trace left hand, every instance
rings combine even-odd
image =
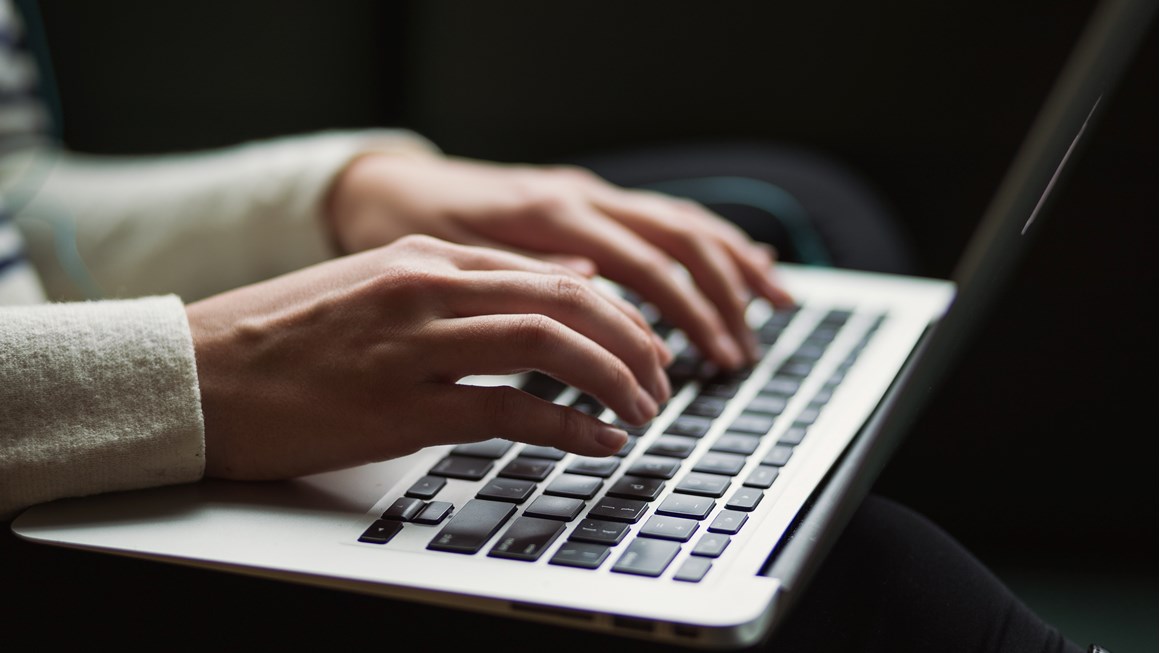
[[[461,244],[492,247],[561,262],[588,275],[599,274],[637,292],[691,339],[700,351],[720,365],[732,370],[754,360],[757,346],[745,318],[746,305],[755,294],[778,306],[792,304],[790,296],[772,280],[773,248],[753,242],[740,229],[694,202],[651,192],[619,188],[580,168],[496,164],[438,156],[406,157],[370,154],[354,160],[334,183],[327,210],[337,244],[345,252],[361,251],[396,241],[407,234],[425,234]]]

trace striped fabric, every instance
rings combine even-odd
[[[10,0],[0,0],[0,305],[40,303],[46,299],[35,272],[24,257],[23,242],[10,214],[17,208],[11,204],[31,195],[32,176],[26,172],[36,152],[48,143],[49,116],[37,94],[37,68],[33,58],[24,47],[22,23]]]

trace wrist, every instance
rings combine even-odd
[[[387,244],[405,233],[392,233],[392,203],[391,180],[396,176],[394,171],[404,169],[419,159],[431,159],[435,154],[420,150],[401,150],[387,152],[369,151],[356,154],[336,174],[324,198],[323,215],[327,233],[334,250],[341,255],[353,253],[374,246]]]

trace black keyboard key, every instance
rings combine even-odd
[[[745,456],[727,453],[710,451],[704,454],[693,467],[693,471],[707,473],[733,476],[739,473],[746,463]]]
[[[741,379],[729,378],[715,378],[704,383],[699,396],[708,397],[714,397],[727,399],[735,396],[743,382]]]
[[[402,523],[396,520],[384,520],[380,519],[375,521],[359,538],[360,542],[375,544],[384,544],[390,541],[403,527]]]
[[[704,378],[704,359],[694,348],[690,347],[677,354],[666,370],[667,375],[673,388],[679,388],[689,381],[698,378]]]
[[[500,458],[508,452],[515,444],[508,440],[494,438],[484,441],[460,444],[454,447],[451,452],[452,455],[480,457],[483,458],[496,459]]]
[[[564,458],[568,453],[555,447],[540,446],[538,445],[525,445],[519,452],[520,457],[544,459],[558,461]]]
[[[779,468],[767,465],[759,465],[753,469],[742,484],[746,486],[767,489],[772,486],[779,474]]]
[[[718,498],[724,495],[733,480],[728,476],[691,472],[686,474],[674,489],[674,492]]]
[[[801,384],[800,379],[781,376],[774,376],[763,385],[763,393],[788,397],[796,394]]]
[[[393,502],[384,512],[380,518],[401,521],[409,521],[422,510],[424,503],[422,500],[408,497],[400,497]]]
[[[711,447],[711,451],[715,451],[743,455],[748,455],[754,452],[762,442],[762,438],[758,435],[738,433],[726,433],[718,437]]]
[[[785,445],[777,444],[770,450],[762,461],[762,464],[777,466],[784,466],[790,458],[793,452],[793,448]]]
[[[672,493],[664,500],[656,510],[657,514],[689,518],[696,520],[704,520],[710,513],[716,504],[713,498],[695,495]]]
[[[600,416],[605,411],[605,406],[594,397],[587,394],[581,394],[571,402],[571,407],[584,413],[596,417]]]
[[[533,494],[537,486],[534,482],[521,479],[493,478],[476,493],[476,498],[515,503],[523,503]]]
[[[786,395],[763,392],[753,397],[747,405],[745,411],[753,413],[759,413],[769,415],[780,415],[785,409],[788,403],[788,396]]]
[[[673,579],[678,581],[691,582],[700,582],[711,568],[712,564],[711,559],[703,557],[699,558],[690,557],[685,560],[674,574]]]
[[[748,512],[754,510],[765,494],[760,488],[747,487],[743,486],[736,491],[726,503],[726,509]]]
[[[647,501],[652,501],[658,497],[665,485],[663,480],[655,478],[641,477],[627,475],[620,478],[607,492],[608,496]]]
[[[813,424],[817,419],[820,414],[820,406],[813,405],[811,404],[801,411],[795,419],[795,426],[808,426]]]
[[[811,401],[811,405],[815,405],[819,407],[823,406],[831,400],[834,388],[833,386],[825,386],[816,393]]]
[[[661,457],[641,456],[630,468],[626,473],[637,476],[642,476],[654,478],[669,479],[673,477],[679,469],[681,464],[679,460]]]
[[[727,534],[709,532],[702,535],[691,552],[691,555],[705,557],[719,557],[727,547],[732,540]]]
[[[776,416],[764,414],[743,412],[730,425],[729,430],[733,432],[747,433],[765,436],[772,428]]]
[[[782,330],[790,323],[800,309],[797,307],[788,307],[790,308],[780,309],[771,315],[762,326],[758,329],[763,332],[765,331]]]
[[[680,435],[695,438],[699,438],[704,436],[712,426],[713,420],[708,418],[691,415],[680,415],[674,419],[672,423],[665,429],[665,433],[675,435]]]
[[[634,523],[638,521],[647,509],[648,503],[643,501],[613,497],[605,497],[597,500],[587,515],[587,517],[629,523]]]
[[[612,546],[620,543],[628,532],[630,527],[627,523],[622,523],[589,518],[582,520],[570,534],[569,540],[587,542]]]
[[[693,451],[696,447],[699,441],[695,438],[665,434],[657,437],[647,451],[649,455],[670,457],[681,459],[687,458]]]
[[[416,515],[412,521],[415,523],[427,525],[436,525],[440,523],[450,515],[453,510],[453,506],[450,502],[442,501],[431,501],[425,505],[418,515]]]
[[[652,515],[639,530],[639,537],[645,537],[685,542],[690,539],[699,526],[697,521],[684,518],[662,515]]]
[[[617,457],[607,458],[590,458],[576,457],[565,470],[569,473],[607,478],[611,476],[618,468],[621,461]]]
[[[588,569],[596,569],[608,558],[610,551],[610,546],[591,543],[569,541],[560,547],[549,561],[550,564]]]
[[[469,480],[479,480],[483,478],[490,472],[494,465],[493,461],[483,458],[452,456],[447,456],[437,463],[429,472],[432,475]]]
[[[792,447],[801,443],[809,430],[803,425],[793,425],[784,432],[778,439],[778,443]]]
[[[794,358],[800,360],[805,360],[816,361],[822,357],[826,350],[829,341],[812,341],[808,339],[792,354]]]
[[[840,326],[846,323],[854,313],[850,310],[846,309],[831,309],[821,321],[821,325],[834,326]]]
[[[434,550],[470,554],[478,552],[483,546],[515,512],[516,508],[511,503],[475,499],[471,499],[458,511],[451,518],[434,538],[428,543],[427,549]]]
[[[567,522],[576,518],[583,509],[585,504],[582,500],[566,497],[542,495],[534,500],[524,511],[524,515]]]
[[[541,373],[531,373],[522,388],[522,390],[547,401],[554,401],[562,392],[567,386],[563,383],[552,377]]]
[[[498,474],[500,477],[538,481],[544,480],[551,473],[555,466],[554,461],[544,459],[528,458],[520,456],[510,460]]]
[[[809,376],[813,369],[814,362],[809,360],[797,359],[790,356],[778,369],[777,374],[780,376],[785,376],[801,380]]]
[[[603,485],[603,480],[598,477],[569,474],[565,473],[557,477],[545,488],[544,493],[548,495],[587,499],[593,498]]]
[[[525,516],[519,516],[499,538],[487,555],[491,557],[529,561],[536,561],[565,530],[565,526],[558,521]]]
[[[736,534],[748,519],[748,514],[744,512],[729,510],[722,510],[709,525],[708,530],[714,533],[721,533],[731,535]]]
[[[409,497],[420,499],[430,499],[436,496],[441,489],[447,484],[446,478],[437,476],[425,475],[419,479],[406,491],[405,495]]]
[[[635,538],[619,558],[612,568],[613,572],[655,577],[659,577],[680,551],[680,544],[674,541],[649,538]]]
[[[612,424],[616,427],[623,430],[631,436],[639,437],[645,435],[651,427],[653,422],[649,422],[642,425],[634,425],[619,419],[615,419]]]
[[[728,405],[728,400],[725,398],[709,396],[698,396],[684,409],[683,414],[703,417],[708,418],[715,418],[720,416]]]

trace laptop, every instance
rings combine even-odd
[[[925,401],[1010,274],[1070,153],[1155,15],[1154,3],[1112,0],[1096,11],[949,281],[782,264],[779,274],[800,305],[783,311],[755,301],[747,315],[762,344],[762,359],[743,373],[725,374],[704,362],[677,331],[655,322],[679,356],[670,369],[674,395],[649,425],[633,430],[629,445],[614,457],[588,458],[501,439],[427,449],[404,458],[277,483],[244,483],[216,481],[58,501],[29,509],[12,523],[13,531],[30,541],[265,577],[530,620],[690,647],[725,650],[760,643],[785,618]],[[583,393],[535,373],[463,379],[464,383],[514,385],[547,399],[614,421],[615,417]]]

